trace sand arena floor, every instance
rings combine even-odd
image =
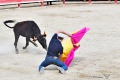
[[[120,80],[120,5],[118,4],[92,4],[70,3],[66,3],[68,4],[64,5],[61,3],[57,3],[53,5],[49,6],[40,6],[36,2],[36,4],[32,5],[34,4],[20,5],[23,7],[19,8],[16,8],[17,6],[18,5],[0,6],[0,80]],[[30,42],[30,44],[26,50],[23,50],[22,47],[25,46],[25,39],[24,37],[20,37],[18,43],[19,54],[15,54],[14,43],[14,35],[13,30],[7,27],[3,24],[3,21],[8,20],[10,19],[18,21],[17,22],[21,21],[30,20],[34,20],[39,26],[42,32],[42,34],[45,30],[47,34],[47,42],[48,44],[53,34],[58,30],[64,30],[67,32],[71,33],[86,26],[90,28],[90,29],[80,42],[81,46],[75,53],[75,57],[66,73],[63,75],[59,73],[56,66],[52,65],[47,67],[44,74],[41,76],[38,70],[38,67],[43,60],[44,60],[46,53],[46,52],[37,41],[38,47],[36,47],[32,44]],[[11,24],[12,27],[15,24]]]

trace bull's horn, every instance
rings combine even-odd
[[[46,35],[46,32],[44,30],[44,35]]]
[[[47,36],[45,30],[43,36],[46,37]]]

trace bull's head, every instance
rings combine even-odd
[[[46,51],[47,49],[46,36],[47,36],[45,32],[43,33],[45,34],[39,35],[40,36],[36,39],[38,39],[38,41]]]

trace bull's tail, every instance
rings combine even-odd
[[[4,21],[4,24],[8,27],[10,28],[14,28],[15,27],[11,27],[6,24],[9,23],[14,23],[16,21],[12,20],[6,20],[8,21]]]

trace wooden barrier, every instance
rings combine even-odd
[[[20,7],[20,4],[25,3],[36,2],[40,2],[42,7],[44,5],[44,1],[46,0],[0,0],[0,5],[15,4],[18,4],[18,7]],[[118,2],[118,0],[114,0],[115,4],[119,3]],[[62,0],[63,4],[65,4],[67,2],[64,0]],[[91,4],[91,1],[93,0],[88,0],[88,3]],[[86,0],[83,1],[85,2]],[[107,0],[109,1],[111,0]],[[52,0],[51,1],[52,3]]]
[[[118,0],[114,0],[115,4],[119,3],[118,2]],[[88,0],[88,3],[91,4],[91,0]],[[107,0],[109,1],[111,0]]]
[[[119,1],[115,0],[116,5],[118,2]]]
[[[88,0],[88,3],[91,4],[92,2],[92,0]],[[118,2],[118,0],[114,0],[115,4],[119,3]],[[63,0],[63,4],[65,4],[65,0]],[[83,1],[86,2],[86,0]],[[111,0],[107,0],[109,1]]]
[[[42,3],[41,4],[41,6],[45,5],[43,4],[44,0],[0,0],[0,5],[15,4],[18,4],[18,7],[20,7],[20,4],[25,3],[38,2]]]

